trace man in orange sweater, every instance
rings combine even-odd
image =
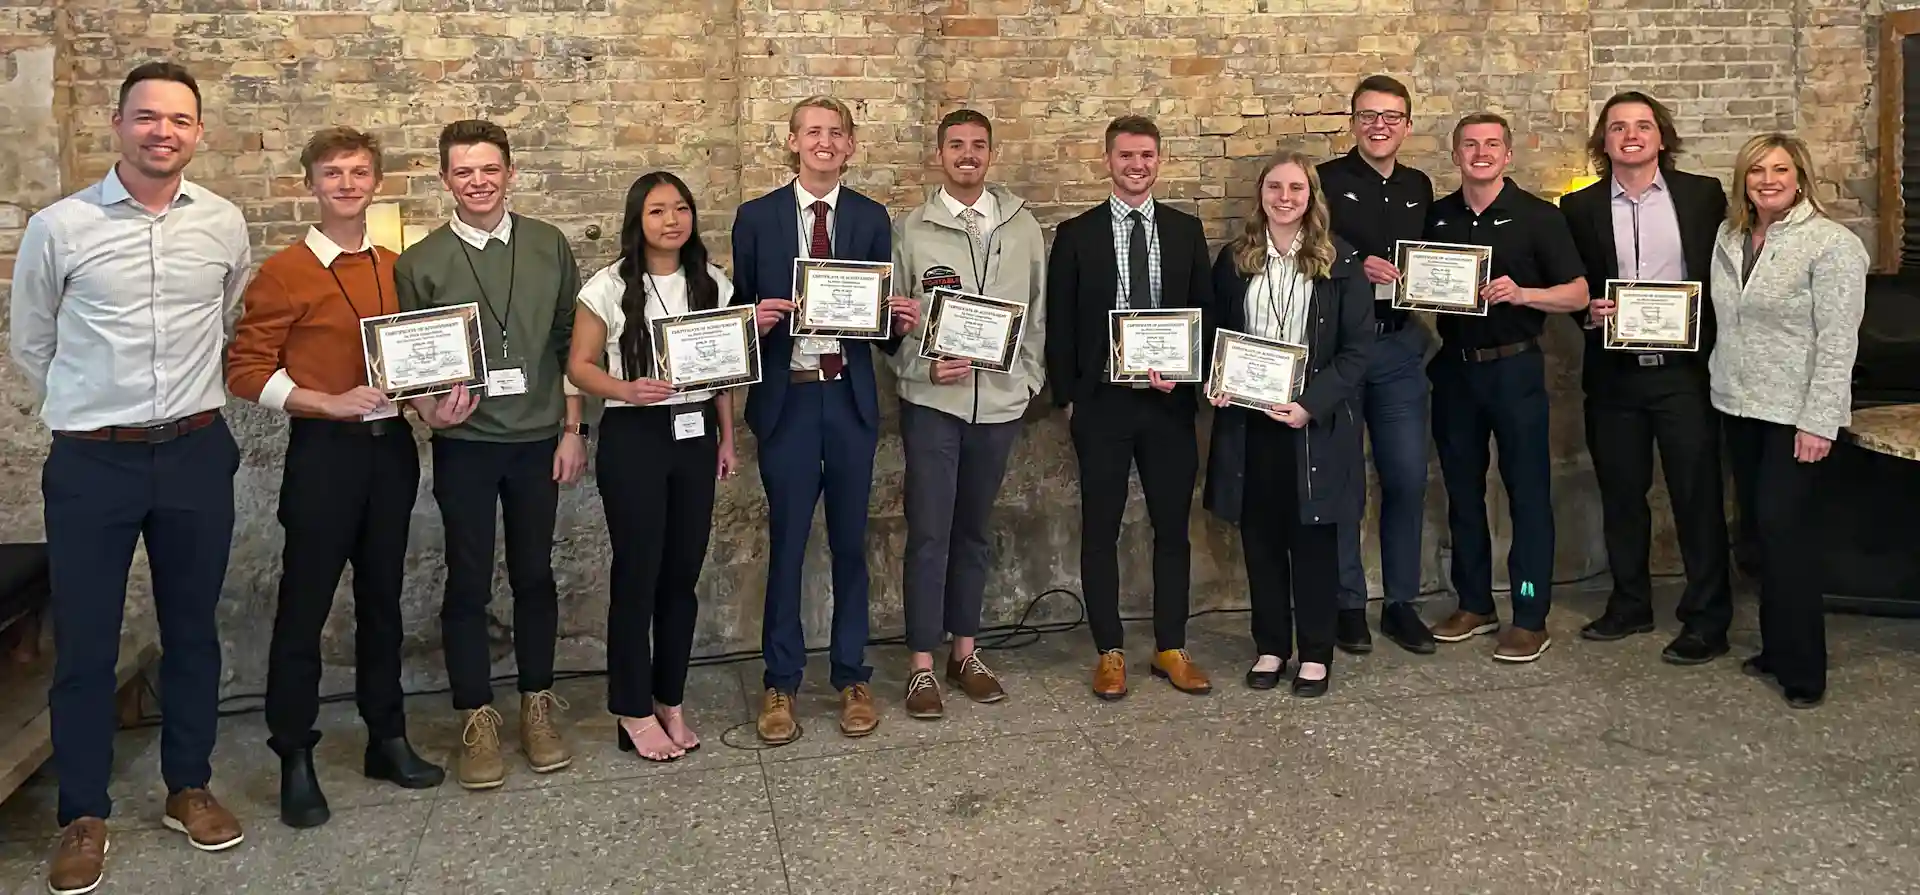
[[[400,604],[410,521],[419,475],[418,451],[409,425],[383,393],[367,385],[360,320],[400,311],[394,280],[395,254],[370,244],[365,214],[382,176],[380,143],[373,137],[347,128],[329,128],[312,135],[301,156],[306,180],[320,208],[320,221],[303,239],[267,259],[245,293],[244,310],[229,350],[228,385],[234,395],[289,414],[290,427],[278,516],[285,533],[282,574],[270,647],[266,707],[271,747],[282,759],[280,814],[289,827],[325,824],[330,811],[312,765],[321,668],[320,639],[344,565],[354,564],[357,706],[368,729],[364,774],[409,788],[431,788],[442,783],[445,771],[418,756],[407,742],[400,678],[402,623]]]

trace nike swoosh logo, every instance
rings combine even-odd
[[[1344,197],[1350,200],[1355,201],[1359,201],[1357,195],[1351,192],[1348,192],[1343,194]]]
[[[1419,203],[1416,201],[1405,202],[1406,208],[1413,208],[1417,207]]]
[[[1494,222],[1495,226],[1503,225],[1511,221],[1513,219],[1496,219]]]

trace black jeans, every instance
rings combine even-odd
[[[1705,371],[1695,367],[1621,367],[1603,375],[1586,398],[1586,434],[1602,502],[1604,537],[1614,584],[1607,612],[1638,621],[1653,620],[1649,555],[1653,523],[1646,498],[1653,484],[1654,450],[1657,444],[1688,581],[1676,614],[1687,629],[1711,639],[1724,640],[1732,618],[1728,536],[1721,465],[1720,414],[1712,407]]]
[[[136,543],[145,539],[161,645],[161,769],[168,793],[207,786],[211,776],[210,756],[216,741],[222,655],[216,614],[234,535],[235,516],[233,478],[239,466],[239,449],[223,419],[163,443],[110,442],[55,435],[43,468],[42,487],[49,556],[56,661],[49,696],[54,767],[59,781],[57,816],[62,827],[80,816],[109,817],[113,806],[107,790],[114,761],[116,674],[128,577]]]
[[[612,558],[608,620],[608,711],[614,715],[641,718],[653,715],[655,704],[672,707],[683,703],[698,609],[696,589],[708,546],[716,488],[718,436],[712,401],[686,405],[608,408],[603,416],[594,470],[607,522]],[[677,441],[674,437],[674,417],[685,412],[704,416],[704,435]]]
[[[1827,659],[1824,632],[1824,600],[1819,581],[1819,563],[1806,555],[1807,546],[1816,542],[1811,523],[1822,463],[1802,463],[1794,458],[1795,429],[1790,426],[1743,417],[1725,417],[1728,452],[1741,514],[1752,517],[1761,549],[1760,622],[1763,654],[1779,685],[1789,690],[1823,695],[1826,685]]]
[[[1498,613],[1492,596],[1493,551],[1486,500],[1487,474],[1492,460],[1489,439],[1498,444],[1500,473],[1508,499],[1512,538],[1507,561],[1514,626],[1531,631],[1543,631],[1550,610],[1555,534],[1551,489],[1549,410],[1544,374],[1544,355],[1538,350],[1490,361],[1470,362],[1443,353],[1430,364],[1434,436],[1448,500],[1448,518],[1453,550],[1451,577],[1462,610],[1487,617]]]
[[[419,476],[418,449],[405,419],[356,422],[296,418],[291,421],[277,516],[285,534],[276,612],[271,636],[265,710],[271,746],[277,753],[310,746],[320,738],[314,730],[322,671],[320,643],[343,568],[351,561],[353,568],[356,705],[373,741],[405,735],[400,653],[403,635],[400,603],[411,518]]]
[[[1245,490],[1241,522],[1242,548],[1248,573],[1252,631],[1257,653],[1289,659],[1296,637],[1301,661],[1330,665],[1333,660],[1340,570],[1338,526],[1301,524],[1296,441],[1300,433],[1259,413],[1247,413]]]
[[[1083,590],[1094,644],[1101,651],[1123,648],[1123,629],[1119,611],[1118,541],[1129,491],[1129,473],[1137,461],[1153,533],[1153,607],[1156,650],[1183,649],[1189,605],[1190,577],[1189,515],[1198,469],[1198,448],[1193,416],[1169,393],[1104,384],[1073,406],[1070,429],[1079,463],[1082,528],[1080,564]]]
[[[551,544],[557,517],[558,484],[552,476],[557,437],[515,444],[440,437],[433,438],[433,491],[443,517],[447,571],[446,591],[441,613],[443,640],[454,708],[463,712],[491,704],[488,606],[492,593],[496,508],[504,522],[505,561],[513,600],[513,636],[520,693],[538,692],[552,687],[557,631],[557,594],[551,559]]]

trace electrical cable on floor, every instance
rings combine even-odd
[[[1085,602],[1074,590],[1051,588],[1031,598],[1015,624],[983,628],[975,641],[977,650],[1017,650],[1038,642],[1044,635],[1072,632],[1088,622]],[[1028,624],[1029,619],[1046,598],[1058,594],[1071,598],[1078,609],[1078,617],[1072,621]],[[220,700],[219,717],[225,718],[263,712],[265,693],[233,694]],[[709,667],[759,659],[761,650],[739,650],[693,657],[689,667]],[[603,677],[608,673],[607,668],[555,671],[554,682]],[[1205,609],[1188,615],[1189,620],[1216,614],[1244,614],[1251,611],[1246,607]],[[1605,570],[1570,579],[1552,581],[1551,587],[1566,587],[1606,576]],[[451,691],[451,686],[405,691],[405,698],[444,695]],[[354,701],[355,693],[348,691],[321,696],[320,705]],[[905,635],[869,639],[868,647],[905,645]],[[140,729],[158,726],[161,717],[148,714],[123,729]],[[726,741],[730,733],[753,724],[749,722],[722,733],[723,744],[742,749],[772,748],[759,745],[744,746]],[[517,675],[510,673],[492,677],[490,683],[498,685],[517,681]],[[149,677],[140,678],[149,697],[159,698]],[[1151,622],[1151,616],[1122,616],[1122,622]],[[804,651],[809,657],[826,653],[830,647],[815,647]],[[1654,580],[1684,578],[1681,573],[1651,575]],[[1419,598],[1448,592],[1444,587],[1420,592]],[[1511,588],[1493,588],[1493,594],[1509,593]]]

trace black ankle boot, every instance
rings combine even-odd
[[[295,828],[310,828],[325,824],[330,818],[330,810],[314,769],[312,746],[281,752],[280,818],[285,825]]]
[[[439,786],[444,780],[444,770],[417,755],[406,738],[402,736],[389,739],[369,742],[366,750],[364,774],[369,778],[389,781],[407,789],[426,789]]]

